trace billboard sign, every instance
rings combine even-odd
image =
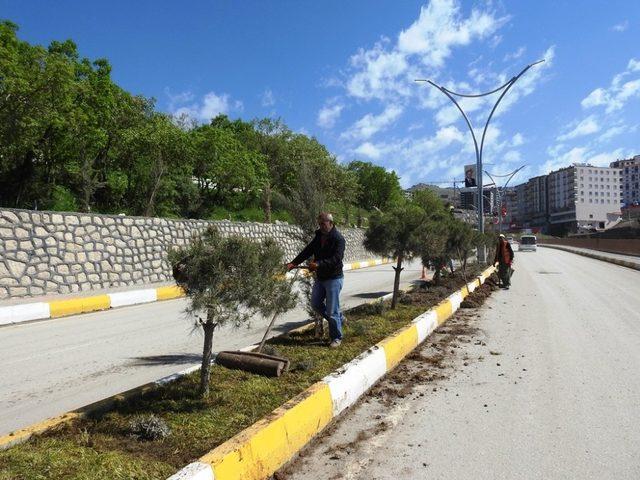
[[[464,165],[464,172],[465,175],[464,180],[464,184],[465,188],[475,187],[477,186],[476,175],[476,165],[474,164],[472,165]]]

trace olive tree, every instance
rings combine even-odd
[[[295,304],[295,295],[292,291],[292,286],[283,274],[282,251],[272,239],[258,242],[235,236],[223,237],[215,227],[209,227],[205,232],[193,238],[189,245],[168,252],[177,284],[184,289],[189,300],[187,312],[196,318],[196,328],[202,328],[204,335],[204,343],[200,381],[200,393],[206,397],[209,393],[209,381],[214,329],[227,323],[238,326],[247,322],[256,314],[265,316],[290,310]]]
[[[383,212],[376,212],[370,220],[369,226],[365,234],[364,246],[369,250],[378,254],[396,259],[394,284],[391,308],[395,308],[399,291],[400,277],[403,262],[410,259],[419,252],[422,242],[422,229],[427,219],[426,212],[417,204],[409,200],[401,200]]]

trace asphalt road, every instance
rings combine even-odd
[[[444,353],[441,368],[428,364],[423,357],[405,362],[403,375],[391,374],[367,398],[346,415],[287,471],[287,480],[316,479],[492,479],[640,479],[640,346],[640,272],[555,249],[540,249],[536,252],[517,253],[512,289],[496,291],[480,309],[463,312],[442,327],[421,347],[421,354],[432,359]]]
[[[193,322],[183,314],[187,300],[180,299],[0,328],[0,435],[13,431],[184,369],[200,362],[203,340],[199,332],[192,332]],[[346,272],[342,300],[344,307],[350,307],[390,292],[393,284],[393,271],[390,264]],[[260,341],[267,321],[258,319],[248,328],[225,327],[214,334],[214,350],[236,349]],[[307,317],[302,308],[298,308],[281,317],[276,326],[276,333],[304,323]],[[421,276],[419,261],[407,264],[402,276],[404,286]]]

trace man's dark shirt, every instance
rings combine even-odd
[[[343,261],[345,246],[345,240],[341,233],[334,227],[325,235],[320,229],[316,230],[314,238],[292,262],[296,265],[300,264],[313,255],[314,259],[318,266],[317,273],[317,279],[322,280],[335,279],[343,277]]]

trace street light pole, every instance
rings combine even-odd
[[[527,165],[526,163],[518,168],[514,171],[510,173],[502,175],[498,175],[494,174],[493,176],[487,171],[485,169],[484,173],[486,173],[492,181],[495,186],[498,193],[498,201],[499,223],[499,233],[502,233],[502,201],[504,192],[510,181],[515,175],[517,173]],[[497,183],[493,177],[509,177],[505,183],[502,187],[499,187]]]
[[[521,72],[499,87],[489,92],[477,94],[463,94],[454,92],[427,79],[417,79],[416,82],[426,82],[439,90],[449,98],[455,105],[462,115],[472,136],[475,150],[476,162],[477,200],[478,231],[484,234],[484,217],[482,167],[482,157],[487,130],[490,122],[495,112],[497,107],[505,95],[522,75],[532,67],[545,61],[541,60],[534,63],[527,65]],[[485,123],[480,143],[478,144],[474,130],[469,119],[459,104],[454,97],[473,98],[484,97],[501,91],[502,92],[493,107]],[[478,247],[478,260],[481,264],[485,262],[485,254],[484,247]]]

